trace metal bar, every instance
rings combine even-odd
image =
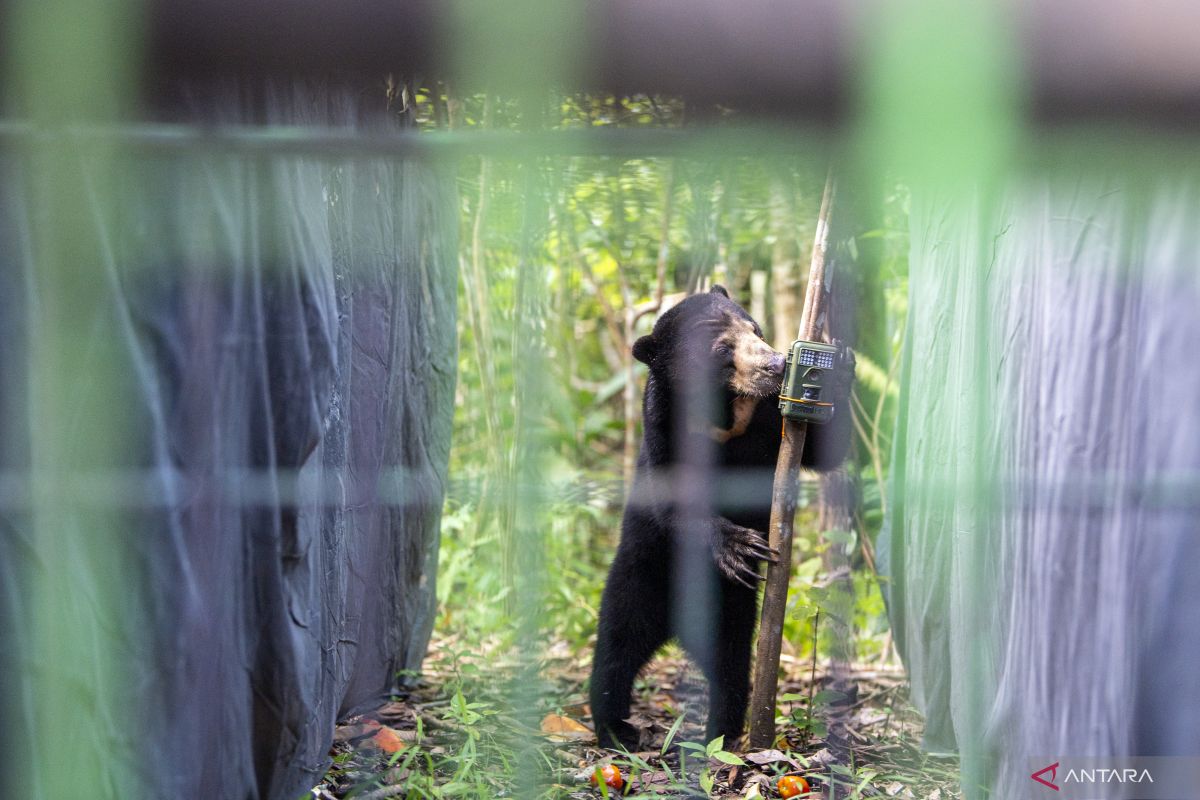
[[[606,156],[632,158],[675,156],[713,158],[802,155],[809,161],[828,160],[831,151],[839,147],[836,129],[817,120],[753,127],[613,128],[525,133],[503,130],[356,132],[348,129],[296,126],[212,126],[140,123],[43,127],[26,121],[0,119],[0,148],[18,148],[59,143],[68,136],[80,150],[101,145],[148,153],[226,153],[253,156],[301,156],[325,159],[392,157],[446,160],[482,155],[499,158],[523,158],[533,156]],[[1055,168],[1069,164],[1106,163],[1119,154],[1124,165],[1160,163],[1168,151],[1177,164],[1196,157],[1200,141],[1176,126],[1131,125],[1111,126],[1102,132],[1077,124],[1049,126],[1015,156],[1018,164],[1028,168]]]
[[[578,41],[577,69],[569,88],[679,94],[708,105],[719,104],[836,121],[852,103],[858,69],[873,40],[870,34],[879,14],[874,3],[833,0],[740,0],[598,0],[588,4],[584,30],[564,32]],[[470,6],[432,0],[274,0],[150,0],[148,74],[161,77],[229,75],[250,72],[289,74],[353,70],[376,76],[389,72],[449,76]],[[1031,118],[1042,120],[1101,117],[1193,119],[1200,114],[1200,5],[1190,0],[1063,0],[1051,3],[1032,0],[999,0],[1000,17],[1010,24],[996,36],[1013,36]],[[522,25],[472,31],[472,43],[510,52],[547,46],[531,31],[522,42]],[[937,20],[928,3],[912,3],[912,12]],[[530,74],[522,79],[555,81],[564,77]],[[537,0],[522,0],[521,10],[537,9]]]
[[[198,126],[175,124],[75,125],[48,127],[18,120],[0,121],[0,146],[32,146],[70,139],[79,147],[118,145],[140,151],[171,153],[232,153],[268,156],[290,155],[326,157],[411,157],[427,159],[451,159],[474,155],[502,157],[597,155],[640,157],[714,153],[747,155],[812,153],[828,146],[829,130],[815,126],[705,127],[682,129],[625,128],[532,132],[492,130],[466,131],[400,131],[376,133],[346,129],[287,126]]]

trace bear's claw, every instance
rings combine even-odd
[[[717,568],[727,578],[750,588],[755,588],[758,582],[766,579],[755,569],[757,562],[763,560],[773,563],[778,563],[779,553],[767,543],[766,539],[760,532],[725,521],[714,545],[714,555]]]

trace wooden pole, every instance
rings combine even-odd
[[[799,494],[798,476],[806,434],[806,424],[784,419],[773,489],[769,536],[770,545],[780,553],[777,563],[768,564],[763,600],[752,689],[749,746],[753,749],[769,748],[774,745],[777,681],[791,562],[794,518]],[[832,169],[827,178],[819,213],[807,289],[797,339],[815,340],[826,317],[828,298],[825,288],[825,267],[829,236],[829,217],[835,191]]]

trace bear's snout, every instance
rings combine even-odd
[[[776,352],[771,355],[768,365],[768,370],[772,375],[781,376],[784,374],[786,360],[783,354]]]

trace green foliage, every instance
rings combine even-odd
[[[650,329],[660,296],[667,302],[702,279],[723,282],[739,300],[750,306],[753,274],[765,288],[758,313],[770,340],[774,337],[777,245],[782,237],[798,243],[794,270],[804,270],[808,260],[826,164],[799,159],[746,158],[698,153],[693,157],[662,158],[562,157],[466,158],[458,166],[460,213],[459,369],[450,486],[444,518],[438,594],[440,631],[498,650],[566,644],[585,651],[593,631],[604,573],[617,541],[629,445],[640,437],[640,398],[645,369],[627,356],[633,340]],[[871,576],[872,545],[886,514],[886,484],[907,291],[907,189],[887,183],[873,204],[872,222],[850,242],[860,269],[838,279],[853,281],[860,305],[859,382],[854,402],[858,455],[853,464],[862,498],[854,528],[837,543],[855,554],[855,623],[861,656],[884,656],[886,629],[879,587]],[[534,115],[529,105],[479,95],[455,98],[439,86],[412,90],[409,110],[420,128],[581,129],[598,127],[679,126],[685,114],[681,103],[660,98],[568,95]],[[791,652],[804,656],[823,640],[814,623],[823,601],[822,556],[810,491],[797,528],[800,534],[785,637]],[[772,216],[772,203],[785,199],[787,214]]]
[[[808,740],[813,738],[820,739],[827,735],[827,727],[820,713],[821,707],[829,702],[822,691],[810,697],[802,694],[786,693],[779,696],[778,701],[782,710],[787,707],[787,711],[777,715],[776,724],[792,727]]]

